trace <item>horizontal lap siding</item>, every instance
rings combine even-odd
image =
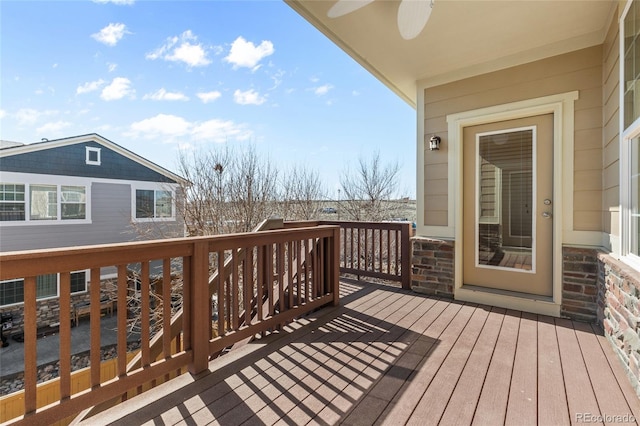
[[[424,123],[425,135],[429,137],[436,134],[444,140],[440,151],[429,151],[427,146],[424,152],[424,169],[425,226],[447,226],[448,194],[442,194],[440,188],[447,188],[448,180],[448,137],[446,117],[450,114],[577,90],[581,95],[575,103],[575,120],[574,181],[577,185],[574,192],[574,229],[579,230],[602,230],[602,224],[602,151],[602,78],[603,73],[602,45],[585,49],[519,66],[435,87],[425,89]]]
[[[619,96],[619,54],[618,47],[619,35],[616,20],[610,26],[603,47],[603,71],[602,75],[603,83],[603,173],[603,231],[610,234],[618,235],[619,196],[619,110],[620,105]]]
[[[83,224],[30,225],[20,226],[7,226],[2,228],[0,242],[0,252],[36,249],[113,243],[147,239],[149,227],[162,226],[162,236],[182,236],[182,222],[158,222],[158,224],[141,224],[135,227],[131,226],[131,188],[129,184],[94,183],[91,186],[91,223]]]

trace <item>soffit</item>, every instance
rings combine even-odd
[[[445,83],[549,57],[602,43],[617,2],[601,0],[572,0],[562,1],[520,0],[498,1],[472,0],[435,0],[431,15],[423,31],[413,40],[403,40],[397,28],[397,12],[400,1],[394,0],[377,0],[353,12],[337,18],[329,18],[326,13],[336,1],[285,0],[289,5],[411,105],[416,106],[416,84],[427,87]]]

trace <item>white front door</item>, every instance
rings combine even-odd
[[[539,296],[553,296],[553,113],[468,127],[463,130],[463,284]]]

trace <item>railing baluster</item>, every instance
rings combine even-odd
[[[91,268],[90,293],[90,356],[91,388],[99,387],[101,382],[100,374],[101,352],[101,332],[100,317],[101,313],[100,302],[100,268]]]
[[[150,267],[148,261],[143,261],[141,264],[141,302],[140,300],[141,308],[141,332],[142,368],[146,367],[151,364],[151,360],[149,342],[151,338],[150,331],[151,326],[150,321]]]
[[[269,244],[267,247],[267,282],[268,300],[269,316],[274,316],[274,293],[273,284],[274,266],[273,255],[274,257],[273,248],[273,244]]]
[[[287,288],[289,289],[288,296],[288,308],[291,309],[294,305],[294,289],[293,266],[293,248],[294,242],[290,241],[286,243],[287,252],[287,269],[288,273],[287,284]]]
[[[64,400],[69,398],[71,394],[71,382],[70,378],[71,370],[71,334],[70,295],[71,291],[70,286],[70,272],[60,272],[60,279],[59,317],[59,348],[60,352],[59,365],[60,389],[60,399]]]
[[[284,283],[284,258],[285,260],[284,243],[277,243],[277,254],[276,258],[277,264],[278,288],[278,304],[279,312],[284,312],[285,308],[285,304]]]
[[[118,265],[117,270],[117,327],[118,331],[117,338],[118,368],[118,374],[121,378],[126,375],[127,330],[128,303],[127,299],[128,278],[126,265]],[[97,278],[99,278],[100,269],[92,270],[91,271],[91,282],[94,283],[94,272],[97,272]],[[92,326],[94,322],[92,317],[90,317]],[[92,330],[92,338],[93,336],[93,328]],[[98,308],[99,310],[99,301]]]
[[[244,292],[244,305],[245,317],[244,321],[245,325],[250,325],[251,323],[252,304],[253,294],[253,247],[249,248],[246,248],[244,254],[243,284]]]
[[[392,262],[390,257],[391,255],[391,230],[386,230],[386,235],[387,239],[386,250],[387,256],[386,254],[387,264],[387,274],[391,274],[391,264]]]
[[[36,298],[36,277],[26,277],[24,281],[24,362],[25,414],[28,415],[36,411],[37,404],[36,388],[37,378],[37,321]]]
[[[218,336],[222,336],[226,334],[225,315],[225,304],[226,298],[224,288],[225,288],[224,265],[224,252],[220,250],[217,254],[218,260],[218,285],[217,292],[218,314]]]
[[[239,308],[239,291],[238,278],[239,276],[238,271],[238,267],[237,250],[232,250],[231,254],[232,256],[232,266],[230,279],[231,283],[231,304],[228,308],[229,312],[230,312],[232,321],[231,328],[233,331],[237,331],[239,327],[239,317],[240,313]]]
[[[162,296],[162,319],[163,341],[164,359],[171,357],[171,333],[170,329],[171,313],[171,259],[166,257],[163,261]]]
[[[302,241],[303,245],[302,249],[304,254],[304,274],[305,278],[304,283],[304,302],[307,303],[310,301],[309,270],[310,266],[309,251],[309,241],[310,240],[306,239]]]
[[[301,306],[302,302],[301,301],[302,281],[301,283],[302,275],[301,259],[302,253],[302,243],[299,239],[295,243],[296,267],[296,278],[297,276],[296,282],[297,286],[296,301],[296,306]]]
[[[263,297],[263,291],[266,280],[265,261],[265,249],[262,245],[258,247],[257,260],[257,284],[256,288],[257,294],[257,314],[258,322],[261,322],[263,319],[263,306],[264,302]]]

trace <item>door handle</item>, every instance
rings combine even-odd
[[[547,219],[550,218],[551,218],[552,214],[550,212],[546,211],[545,211],[543,212],[542,213],[542,217]]]

